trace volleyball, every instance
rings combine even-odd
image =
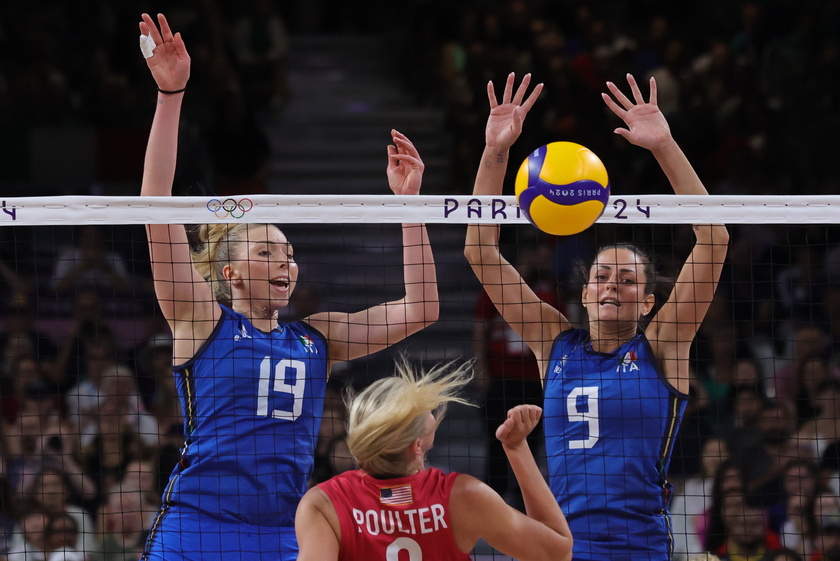
[[[580,233],[592,225],[603,213],[609,200],[610,188],[607,171],[600,159],[591,150],[577,143],[563,141],[550,143],[535,150],[522,162],[515,179],[515,193],[520,208],[528,220],[541,231],[554,235],[565,236]]]

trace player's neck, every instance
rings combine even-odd
[[[616,331],[609,331],[599,330],[597,324],[590,328],[590,344],[594,352],[608,353],[614,351],[632,339],[637,335],[636,327],[623,329]]]
[[[241,303],[235,301],[233,309],[247,317],[253,326],[263,332],[270,332],[277,327],[278,317],[278,310],[271,310],[268,306],[256,305],[247,306],[244,301]]]

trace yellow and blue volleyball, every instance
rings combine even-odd
[[[521,165],[515,178],[515,190],[517,201],[522,212],[533,225],[542,231],[552,235],[565,236],[576,234],[586,230],[603,214],[610,196],[610,187],[607,171],[601,160],[589,149],[579,144],[565,141],[549,143],[531,152]]]

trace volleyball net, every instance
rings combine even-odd
[[[2,418],[7,550],[17,547],[17,527],[32,505],[63,501],[79,506],[85,548],[140,549],[183,442],[183,414],[171,373],[172,338],[155,299],[144,224],[155,224],[260,223],[277,224],[291,241],[300,270],[299,282],[282,320],[298,319],[320,311],[355,311],[401,297],[404,291],[401,223],[427,223],[436,265],[440,299],[440,321],[387,350],[334,366],[321,428],[313,482],[353,466],[346,448],[340,390],[345,384],[360,388],[391,372],[398,354],[425,365],[477,358],[478,377],[468,391],[477,408],[451,407],[428,461],[438,468],[469,473],[487,481],[513,504],[518,504],[516,486],[492,434],[509,406],[542,400],[539,376],[529,352],[484,295],[463,254],[466,224],[501,224],[501,250],[543,298],[562,310],[575,325],[585,325],[577,267],[592,260],[598,246],[629,241],[651,252],[663,277],[675,277],[694,243],[690,224],[726,223],[731,233],[729,253],[716,297],[691,349],[691,396],[671,461],[676,554],[713,549],[721,537],[702,529],[719,525],[729,469],[742,474],[750,507],[771,514],[798,492],[812,504],[809,531],[795,547],[806,551],[837,503],[840,429],[840,285],[840,197],[794,196],[706,196],[642,195],[612,196],[600,221],[581,234],[561,239],[543,234],[529,224],[511,197],[361,195],[357,196],[257,195],[230,197],[29,197],[0,199],[0,285],[2,289]],[[53,471],[63,472],[61,496],[45,482]],[[541,462],[552,452],[534,440]],[[770,520],[782,534],[785,524]]]

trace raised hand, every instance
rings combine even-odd
[[[531,433],[538,423],[542,414],[542,410],[539,406],[528,404],[516,406],[508,411],[507,419],[496,429],[496,437],[506,448],[513,448],[524,442],[527,436]]]
[[[139,24],[140,34],[151,37],[155,45],[152,56],[146,59],[147,64],[160,90],[167,91],[176,91],[184,89],[189,78],[190,72],[190,58],[180,33],[173,34],[166,19],[163,14],[158,14],[159,29],[150,16],[144,13]]]
[[[394,144],[387,146],[388,158],[387,175],[390,188],[396,195],[415,195],[419,193],[422,182],[422,178],[425,166],[417,150],[409,139],[401,133],[392,129],[392,137]]]
[[[510,73],[507,78],[501,104],[498,103],[494,87],[492,81],[488,82],[487,91],[491,110],[488,119],[485,133],[487,146],[503,149],[509,149],[520,135],[522,130],[522,124],[528,112],[533,106],[543,88],[543,84],[536,85],[526,100],[525,95],[531,80],[531,74],[525,74],[514,95],[513,88],[515,80],[515,73]]]
[[[634,102],[627,98],[613,82],[607,82],[607,86],[615,100],[608,93],[602,93],[602,97],[606,104],[614,114],[624,121],[627,128],[617,127],[614,132],[620,135],[633,144],[653,151],[658,147],[670,141],[672,137],[668,123],[657,104],[657,92],[655,78],[650,78],[650,94],[649,101],[645,102],[637,83],[631,74],[627,74],[627,80],[632,92]]]

